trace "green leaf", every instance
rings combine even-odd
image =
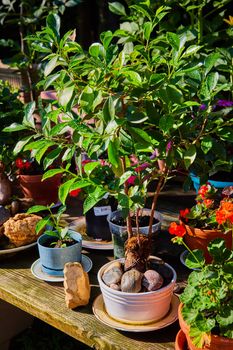
[[[210,92],[214,90],[217,84],[219,77],[219,76],[218,72],[213,72],[209,74],[206,78],[206,82],[209,92]]]
[[[185,58],[195,54],[197,52],[201,49],[201,46],[197,45],[191,45],[191,47],[190,45],[184,53],[183,52],[182,58],[185,57]]]
[[[44,73],[45,77],[49,75],[54,69],[58,64],[58,56],[54,56],[46,65],[44,69]]]
[[[201,147],[202,151],[206,154],[212,149],[213,145],[213,141],[212,137],[208,136],[206,136],[206,138],[205,136],[201,142]]]
[[[174,119],[172,115],[169,115],[165,116],[165,115],[161,117],[159,122],[159,126],[161,130],[165,133],[166,133],[172,128],[174,123]]]
[[[212,68],[220,57],[220,54],[218,53],[212,53],[206,57],[204,63],[205,71],[206,76],[208,73]]]
[[[113,37],[113,33],[109,30],[105,32],[102,32],[100,35],[101,42],[102,42],[105,49],[106,50],[109,46],[109,45],[111,42]]]
[[[47,211],[48,210],[47,206],[40,205],[36,205],[31,207],[27,210],[27,213],[31,214],[32,213],[37,213],[41,211],[45,211],[45,210]]]
[[[48,168],[59,156],[61,152],[62,151],[60,147],[57,147],[57,148],[53,150],[47,154],[43,161],[43,165],[44,169]]]
[[[144,38],[147,40],[149,40],[151,32],[152,32],[153,26],[152,28],[152,23],[150,22],[146,22],[145,24],[144,22],[143,29]]]
[[[21,124],[15,123],[14,123],[9,126],[4,128],[2,131],[7,132],[13,132],[18,131],[25,130],[29,129],[27,127]]]
[[[59,198],[63,205],[64,204],[65,204],[66,199],[70,191],[70,189],[75,180],[75,178],[72,179],[67,181],[59,187]]]
[[[84,165],[84,172],[89,176],[90,176],[92,172],[96,167],[100,166],[100,163],[97,161],[93,162],[90,162]]]
[[[147,143],[151,144],[151,138],[147,132],[142,129],[133,127],[128,127],[129,132],[131,133],[133,138],[135,137],[136,138],[138,142],[142,142],[143,144]]]
[[[108,158],[111,164],[116,168],[118,168],[119,164],[119,154],[118,143],[115,141],[111,141],[109,142],[108,151]]]
[[[172,47],[177,51],[179,51],[180,45],[180,39],[178,35],[174,33],[170,32],[167,32],[166,36],[167,40]]]
[[[103,114],[104,120],[106,123],[113,119],[114,119],[115,115],[115,109],[112,97],[111,96],[107,98],[104,104],[103,109]]]
[[[195,159],[197,154],[195,145],[192,145],[185,151],[184,156],[184,161],[186,169],[188,169],[192,163],[193,163]]]
[[[47,217],[45,218],[44,218],[37,222],[36,227],[36,232],[37,234],[41,232],[48,223],[49,223],[50,219],[51,218]]]
[[[70,101],[73,95],[74,89],[74,85],[67,87],[59,92],[58,96],[58,100],[61,105],[61,106],[66,107],[67,105]]]
[[[29,136],[24,138],[17,142],[17,143],[13,150],[13,155],[16,155],[22,151],[24,147],[33,137],[33,135],[31,135]]]
[[[44,85],[44,90],[47,90],[50,85],[51,85],[60,77],[61,73],[59,72],[60,73],[56,73],[52,75],[50,75],[50,76],[46,78]]]
[[[35,125],[33,113],[34,113],[36,105],[34,101],[32,102],[30,102],[26,105],[25,110],[25,114],[23,120],[23,124],[24,124],[30,127],[35,128]]]
[[[103,46],[99,43],[93,43],[89,48],[89,52],[92,57],[102,59],[106,56],[106,52]]]
[[[91,185],[91,183],[88,179],[86,180],[81,180],[73,183],[73,184],[70,189],[71,191],[74,190],[87,187]]]
[[[57,14],[53,13],[50,13],[47,17],[46,21],[47,25],[53,32],[56,36],[57,37],[59,37],[60,29],[60,18]]]
[[[189,253],[185,260],[185,264],[188,268],[193,269],[198,269],[204,266],[205,262],[205,259],[202,251],[200,250],[193,250],[192,253],[193,254]]]
[[[233,129],[230,127],[223,127],[218,129],[217,133],[222,140],[225,140],[229,142],[233,142]]]
[[[142,84],[142,80],[140,74],[134,71],[132,71],[126,70],[128,71],[124,71],[124,73],[123,73],[127,80],[132,84],[136,86],[141,86]]]
[[[91,112],[92,111],[92,107],[94,99],[94,95],[92,87],[86,86],[83,90],[81,94],[79,99],[80,107],[87,113]]]
[[[47,171],[46,171],[43,176],[42,179],[42,181],[48,178],[50,178],[54,176],[55,175],[63,173],[65,170],[63,169],[51,169]]]
[[[125,8],[121,3],[117,2],[112,2],[108,4],[109,8],[110,11],[115,14],[125,16],[126,14]]]

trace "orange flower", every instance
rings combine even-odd
[[[186,231],[184,226],[183,225],[179,225],[175,222],[172,222],[170,225],[169,229],[169,233],[173,235],[175,235],[179,237],[183,237],[185,235]]]
[[[229,19],[222,19],[231,26],[233,26],[233,16],[229,15]]]
[[[219,224],[224,224],[228,219],[232,224],[233,222],[233,202],[222,201],[220,207],[220,209],[216,211],[216,220],[218,223]]]

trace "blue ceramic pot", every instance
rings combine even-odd
[[[63,276],[63,271],[64,265],[68,262],[81,262],[82,257],[81,253],[82,247],[82,238],[81,234],[71,230],[69,230],[70,234],[70,237],[76,241],[76,243],[70,246],[65,247],[61,248],[54,248],[45,246],[45,244],[51,237],[50,235],[44,234],[39,237],[37,241],[39,251],[40,261],[43,272],[47,273],[51,275]]]
[[[232,182],[228,182],[212,180],[208,180],[208,184],[209,183],[216,188],[221,189],[222,187],[222,189],[228,186],[233,186],[233,180]],[[193,182],[194,187],[197,193],[199,193],[198,192],[200,185],[200,178],[197,176],[191,173],[190,175],[191,179]]]

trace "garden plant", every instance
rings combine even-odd
[[[115,198],[127,222],[128,238],[126,257],[129,256],[131,266],[144,266],[150,251],[151,228],[159,194],[167,181],[179,166],[186,171],[202,168],[202,179],[213,170],[232,167],[232,159],[224,146],[232,143],[232,119],[230,115],[232,108],[232,73],[231,68],[232,50],[228,45],[228,38],[231,33],[231,25],[224,20],[223,2],[217,6],[213,10],[222,26],[226,37],[222,47],[214,44],[214,38],[219,37],[219,30],[206,32],[204,15],[206,2],[196,6],[191,6],[189,1],[182,2],[183,10],[191,20],[188,24],[180,24],[176,29],[168,27],[173,6],[160,6],[148,1],[130,1],[127,9],[119,2],[110,3],[109,7],[112,12],[121,16],[120,28],[113,32],[109,30],[101,33],[100,42],[92,43],[87,53],[75,40],[75,33],[71,30],[62,37],[60,33],[60,17],[53,13],[48,16],[46,27],[29,38],[32,48],[42,56],[45,63],[43,85],[45,90],[52,87],[57,92],[57,100],[48,105],[39,105],[42,122],[42,130],[35,129],[33,122],[34,103],[29,104],[23,123],[10,125],[5,131],[25,130],[30,134],[17,145],[17,152],[33,149],[34,158],[40,162],[44,154],[43,164],[46,170],[59,156],[66,165],[64,168],[48,170],[44,176],[44,180],[58,173],[64,173],[64,182],[60,187],[58,196],[64,205],[70,191],[81,188],[86,194],[84,205],[84,213],[94,206],[107,193]],[[130,212],[140,217],[140,210],[145,206],[149,184],[156,179],[152,202],[148,236],[141,236],[138,228],[137,238],[133,237]],[[92,177],[92,173],[102,165],[97,161],[91,162],[82,167],[83,154],[93,161],[103,157],[116,176],[114,184],[103,183],[96,177]],[[215,107],[223,99],[226,103],[219,109]],[[76,166],[75,172],[70,166],[74,158]]]

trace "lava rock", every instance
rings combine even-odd
[[[104,272],[102,276],[102,280],[103,280],[105,284],[109,286],[113,284],[118,284],[121,280],[123,273],[122,269],[121,264],[120,262],[113,262]]]
[[[147,270],[144,274],[144,275],[142,279],[142,284],[147,290],[148,291],[154,291],[158,289],[162,286],[163,282],[163,278],[157,271],[153,270]]]
[[[121,281],[121,289],[123,292],[132,293],[136,293],[140,292],[141,288],[141,283],[143,275],[142,273],[135,269],[131,269],[123,274]]]

